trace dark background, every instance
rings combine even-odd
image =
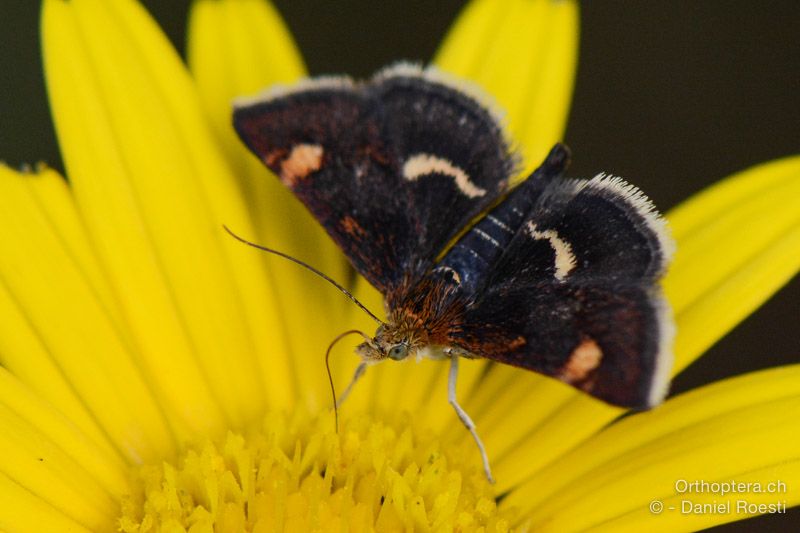
[[[606,0],[584,3],[581,14],[581,40],[576,89],[565,140],[575,155],[569,175],[589,177],[601,170],[614,171],[641,187],[663,212],[705,186],[736,171],[767,160],[800,152],[800,4],[795,0],[755,2],[708,1],[632,2]],[[296,38],[312,74],[344,72],[363,77],[397,59],[428,60],[463,3],[455,0],[328,1],[274,0]],[[4,23],[0,38],[0,159],[12,165],[42,161],[62,169],[44,92],[38,38],[38,1],[1,0],[0,18]],[[800,360],[800,281],[798,277],[677,379],[672,392],[752,370]],[[185,49],[185,21],[190,0],[144,1],[181,52]],[[721,526],[723,531],[784,531],[789,522],[800,525],[800,511]]]

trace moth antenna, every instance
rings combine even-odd
[[[329,345],[326,351],[325,358],[325,364],[332,394],[335,417],[335,426],[336,432],[338,435],[339,424],[337,399],[329,363],[329,356],[334,345],[343,338],[351,334],[359,334],[368,341],[372,339],[360,330],[348,330],[335,337]]]
[[[247,240],[235,233],[225,225],[223,225],[224,230],[237,240],[247,245],[265,252],[273,254],[293,262],[303,267],[330,283],[357,305],[361,309],[380,325],[385,325],[384,322],[368,309],[350,292],[337,282],[319,270],[308,264],[283,252],[260,245]]]

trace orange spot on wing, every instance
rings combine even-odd
[[[292,189],[298,181],[321,168],[324,150],[320,145],[308,144],[299,144],[293,147],[287,158],[280,163],[280,177],[282,182]]]
[[[339,222],[340,226],[344,232],[350,235],[358,237],[364,237],[366,234],[366,232],[355,219],[348,215]]]
[[[561,380],[570,383],[578,383],[583,381],[600,365],[603,355],[602,351],[595,341],[587,338],[580,343],[572,352],[567,362],[558,375]]]
[[[518,336],[507,345],[507,349],[512,351],[521,348],[526,345],[527,341],[523,336]]]

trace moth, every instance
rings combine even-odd
[[[617,177],[600,174],[587,181],[563,177],[571,155],[563,144],[555,145],[539,168],[513,188],[511,184],[519,162],[494,106],[477,88],[433,69],[401,64],[380,71],[366,83],[344,77],[321,77],[236,102],[232,123],[244,143],[300,199],[348,257],[353,267],[384,295],[387,320],[355,350],[362,359],[354,382],[368,363],[419,356],[450,360],[449,400],[480,448],[487,477],[492,478],[487,455],[471,419],[458,403],[455,392],[459,358],[482,358],[551,376],[613,405],[644,409],[659,403],[667,392],[673,332],[671,313],[659,286],[674,247],[664,223],[649,200],[636,188]]]

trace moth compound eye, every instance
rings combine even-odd
[[[408,353],[408,346],[404,344],[399,344],[394,346],[388,351],[388,355],[390,359],[397,360],[401,360],[407,357]]]

